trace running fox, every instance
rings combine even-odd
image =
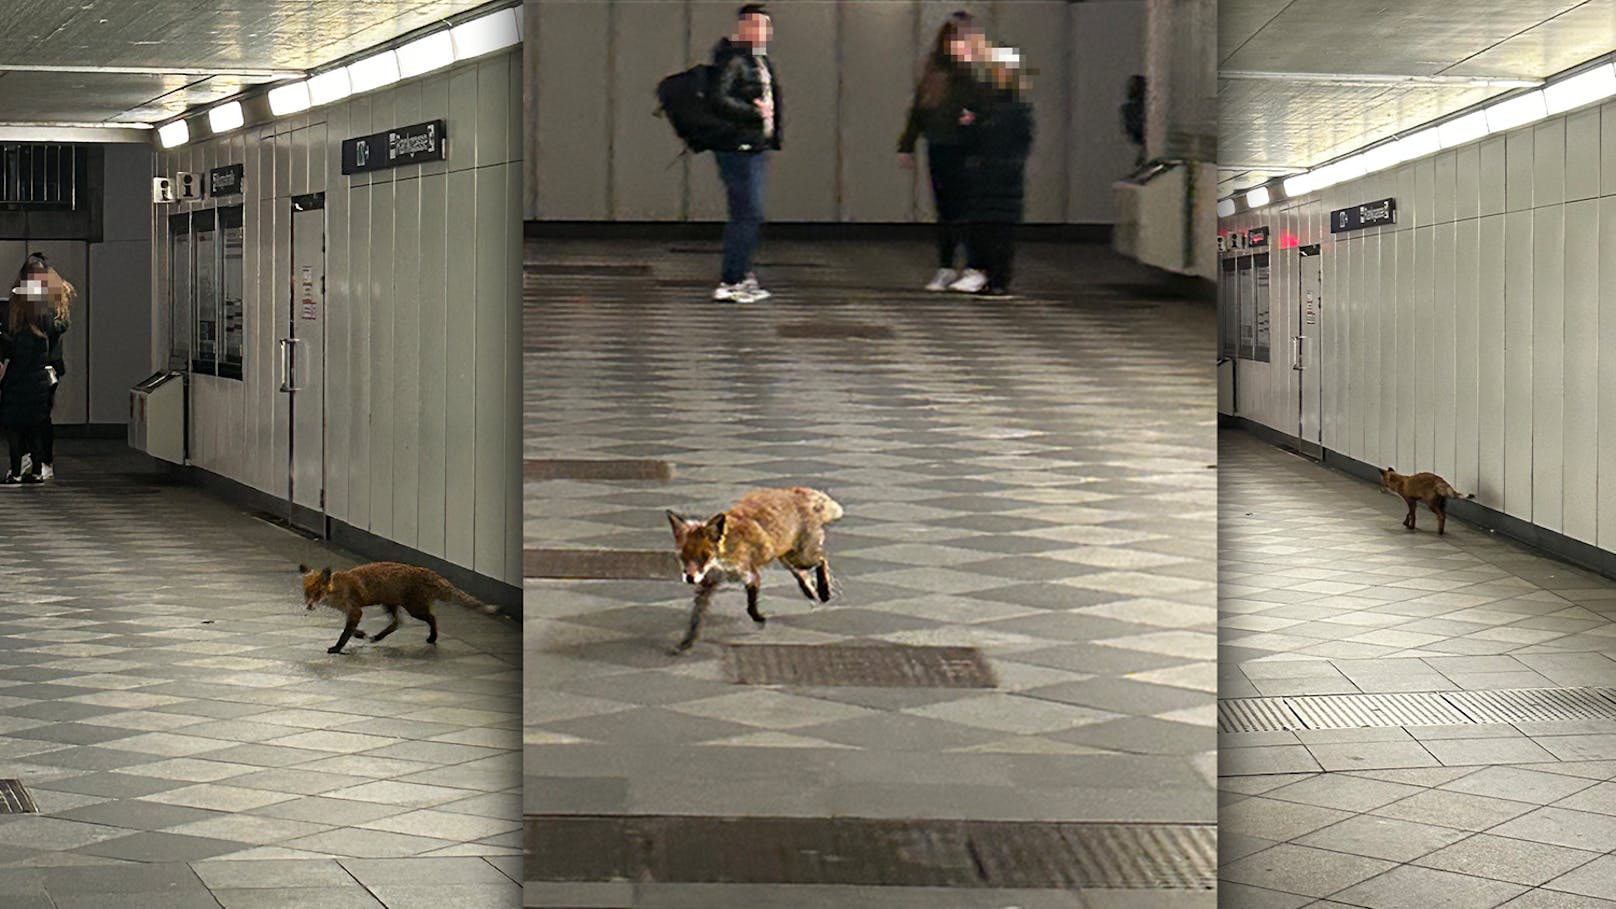
[[[391,634],[399,625],[398,609],[402,608],[412,616],[429,624],[428,644],[435,644],[439,628],[431,607],[435,601],[454,601],[469,608],[492,614],[498,608],[483,603],[456,588],[440,575],[428,569],[392,562],[377,562],[334,573],[330,566],[317,571],[300,564],[306,608],[312,611],[321,603],[345,613],[347,622],[336,644],[328,649],[328,653],[340,653],[351,637],[363,640],[367,635],[357,628],[365,606],[383,606],[390,615],[391,624],[369,639],[376,643]]]
[[[751,492],[729,509],[705,521],[684,518],[672,511],[667,512],[686,582],[697,586],[688,632],[673,653],[677,655],[689,650],[695,641],[705,612],[716,589],[728,578],[745,581],[748,614],[760,627],[767,621],[757,608],[762,567],[776,559],[794,575],[803,593],[812,601],[827,602],[832,592],[824,543],[824,525],[843,517],[843,508],[825,493],[802,486],[786,489],[767,489]],[[815,573],[812,583],[809,578],[810,568]]]
[[[1384,490],[1403,498],[1408,507],[1407,515],[1402,523],[1408,530],[1415,530],[1416,512],[1417,505],[1422,502],[1437,515],[1439,536],[1445,532],[1446,500],[1450,498],[1475,499],[1475,494],[1463,495],[1454,490],[1444,479],[1433,473],[1423,472],[1412,475],[1401,475],[1389,467],[1381,471],[1381,485]]]

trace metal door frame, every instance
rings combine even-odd
[[[1323,428],[1322,391],[1322,375],[1317,364],[1307,358],[1308,325],[1306,321],[1305,276],[1311,260],[1318,259],[1319,278],[1317,290],[1314,329],[1318,334],[1320,358],[1322,358],[1322,293],[1323,287],[1321,250],[1318,244],[1298,247],[1297,328],[1293,341],[1294,349],[1293,368],[1297,377],[1297,449],[1302,455],[1321,461],[1323,455],[1322,436]],[[1309,440],[1305,432],[1306,394],[1306,374],[1311,371],[1316,374],[1318,430],[1319,439]]]
[[[326,511],[326,441],[323,429],[326,422],[325,378],[324,373],[329,306],[326,297],[326,256],[329,226],[321,219],[320,274],[321,309],[320,318],[320,350],[309,354],[319,356],[322,367],[319,401],[321,431],[320,448],[320,505],[317,509],[297,504],[296,473],[297,444],[296,435],[298,396],[302,390],[296,386],[298,351],[304,347],[304,339],[297,337],[299,286],[297,271],[296,213],[325,210],[325,192],[292,197],[289,208],[288,235],[288,304],[285,337],[279,339],[280,392],[287,395],[288,436],[287,487],[287,520],[292,526],[317,533],[322,538],[329,538],[329,523]]]

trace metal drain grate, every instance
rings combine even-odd
[[[1482,725],[1593,719],[1616,719],[1616,688],[1561,688],[1219,699],[1219,731],[1227,733],[1323,729],[1373,728],[1443,725]]]
[[[977,888],[1210,890],[1215,886],[1216,832],[1212,824],[1107,824],[839,818],[777,818],[530,816],[525,819],[526,881],[793,884]]]
[[[815,687],[988,688],[996,687],[994,676],[983,655],[976,648],[890,645],[731,645],[725,649],[725,666],[732,680],[739,684]]]
[[[622,460],[525,459],[523,466],[524,480],[646,480],[669,481],[674,474],[669,462],[654,459]]]
[[[868,323],[829,320],[810,322],[783,324],[778,327],[777,333],[781,338],[794,339],[826,340],[845,339],[889,339],[894,337],[894,333],[890,326]]]
[[[0,779],[0,815],[9,814],[30,814],[39,812],[37,806],[29,793],[19,780],[11,779]]]
[[[524,578],[537,578],[592,580],[669,580],[678,578],[680,570],[676,556],[672,551],[646,550],[526,549],[524,553]]]

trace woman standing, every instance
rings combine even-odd
[[[37,281],[44,285],[47,306],[39,315],[39,326],[46,336],[48,344],[47,362],[50,385],[49,413],[31,457],[40,462],[38,472],[42,480],[54,479],[54,428],[48,416],[53,413],[55,394],[66,371],[63,352],[62,337],[70,328],[70,306],[77,293],[75,287],[60,276],[42,253],[35,252],[28,257],[18,277],[17,286],[21,287],[29,280]],[[30,464],[24,463],[24,473],[33,472]]]
[[[925,290],[936,292],[952,289],[971,293],[987,283],[965,231],[963,214],[966,200],[965,151],[962,142],[961,116],[975,106],[978,87],[970,68],[985,40],[970,14],[962,11],[952,14],[939,30],[919,80],[898,149],[900,167],[913,168],[916,143],[923,135],[927,144],[927,162],[936,211],[939,268]],[[963,274],[955,269],[957,251],[964,247],[966,268]]]
[[[49,421],[52,382],[48,366],[49,343],[47,332],[41,323],[48,311],[48,292],[43,281],[36,278],[22,281],[12,290],[4,330],[0,335],[0,358],[5,367],[0,376],[0,434],[6,441],[10,467],[0,482],[0,488],[41,483],[41,436]],[[35,453],[32,470],[25,471],[22,464],[24,453]]]
[[[1025,171],[1034,136],[1032,109],[1026,98],[1028,88],[1017,53],[1009,48],[992,48],[983,67],[988,83],[981,111],[967,111],[962,120],[967,147],[965,171],[968,188],[966,215],[971,224],[971,246],[986,275],[985,284],[975,293],[991,297],[1008,297],[1013,271],[1015,226],[1023,219],[1025,194]]]

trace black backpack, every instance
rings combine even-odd
[[[656,90],[658,102],[657,116],[666,118],[690,152],[696,153],[722,147],[732,139],[734,127],[716,112],[709,98],[709,89],[714,76],[713,66],[706,64],[700,64],[669,76],[660,81]]]

